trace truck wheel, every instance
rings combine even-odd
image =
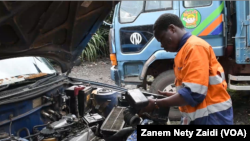
[[[155,78],[150,87],[150,93],[153,93],[158,94],[158,90],[170,92],[176,92],[176,89],[174,85],[175,75],[173,70],[170,70],[163,72]],[[169,119],[175,121],[180,121],[181,117],[181,114],[177,106],[173,107],[170,107],[169,115]]]

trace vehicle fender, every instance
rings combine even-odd
[[[153,54],[149,58],[144,64],[143,68],[139,77],[142,81],[143,80],[145,76],[149,66],[154,62],[157,60],[170,59],[174,59],[177,53],[178,52],[167,52],[164,50],[160,50],[158,51],[157,51]]]

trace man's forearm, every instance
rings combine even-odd
[[[179,106],[183,106],[187,105],[187,104],[183,97],[179,94],[175,94],[171,96],[170,97],[161,99],[157,99],[157,105],[160,107],[164,107]]]
[[[171,93],[167,92],[169,93],[165,93],[162,95],[169,97],[175,95],[177,93]]]

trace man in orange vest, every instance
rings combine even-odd
[[[227,91],[227,85],[224,74],[224,70],[218,61],[212,48],[206,41],[185,31],[185,29],[179,17],[173,14],[166,13],[160,16],[154,24],[154,35],[157,40],[166,51],[173,52],[177,52],[176,56],[174,60],[175,84],[178,93],[168,93],[159,91],[159,93],[169,97],[162,99],[149,99],[149,105],[143,109],[142,112],[151,111],[156,107],[165,107],[178,106],[182,116],[181,124],[186,125],[196,124],[211,125],[233,125],[233,110],[231,98]]]

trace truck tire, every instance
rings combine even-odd
[[[158,94],[158,90],[164,91],[175,92],[176,92],[175,86],[170,86],[174,84],[175,76],[174,72],[173,70],[169,70],[164,72],[163,72],[155,78],[150,87],[150,93],[153,93]],[[176,107],[170,107],[169,116],[169,120],[172,121],[180,121],[181,117],[181,114],[178,108],[178,107],[174,106]]]

